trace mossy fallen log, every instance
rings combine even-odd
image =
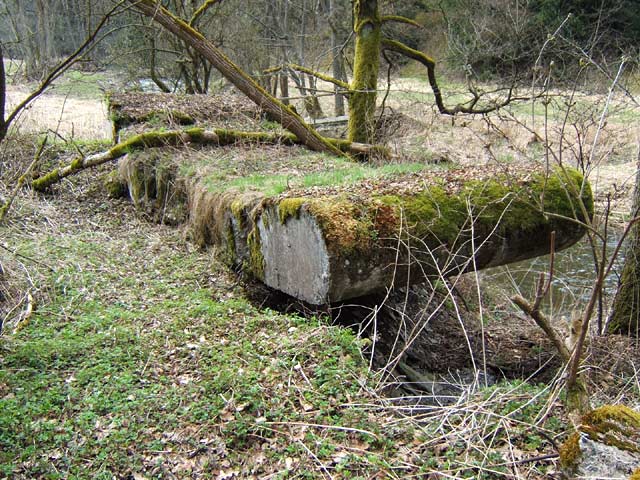
[[[146,132],[132,137],[114,146],[106,151],[86,156],[76,156],[66,165],[35,179],[31,183],[33,190],[42,191],[63,179],[91,167],[97,166],[119,158],[130,152],[146,148],[181,145],[189,143],[218,143],[218,138],[215,132],[209,132],[195,127],[194,129],[162,132]]]
[[[438,184],[411,195],[372,194],[363,199],[351,196],[266,199],[253,218],[254,226],[249,229],[248,252],[235,251],[235,263],[244,265],[267,285],[312,304],[323,304],[364,295],[397,285],[416,283],[435,277],[445,278],[458,273],[506,264],[549,253],[551,232],[555,231],[555,251],[573,245],[586,232],[581,222],[593,214],[593,199],[588,185],[582,186],[582,176],[575,170],[555,171],[550,177],[540,174],[515,184],[500,178],[467,181],[456,191],[448,191]]]
[[[290,145],[303,143],[294,134],[288,133],[248,132],[223,129],[206,130],[201,128],[192,128],[184,130],[146,132],[132,137],[114,146],[106,151],[86,156],[76,156],[67,165],[53,170],[33,180],[30,184],[34,190],[43,191],[63,179],[87,169],[118,159],[128,153],[135,151],[153,147],[178,146],[190,144],[213,145],[221,146],[239,143],[250,143],[281,144]],[[387,157],[389,153],[385,146],[354,143],[339,139],[326,138],[334,147],[342,152],[363,157],[373,156],[382,157]]]

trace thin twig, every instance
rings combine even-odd
[[[29,323],[35,309],[35,303],[31,292],[27,292],[26,298],[27,300],[27,306],[25,311],[18,319],[13,329],[13,333],[14,335],[18,332],[25,326]]]
[[[48,134],[41,141],[33,160],[26,170],[19,178],[10,196],[0,210],[0,224],[2,224],[18,193],[35,167],[39,162],[48,139]]]
[[[514,295],[511,299],[522,311],[535,321],[538,326],[540,326],[547,336],[552,342],[560,355],[564,361],[569,361],[571,354],[564,344],[563,340],[558,333],[553,327],[549,318],[537,309],[521,296],[519,295]]]
[[[20,253],[16,251],[11,249],[5,245],[0,243],[0,247],[15,256],[29,261],[33,263],[41,266],[46,268],[52,272],[56,273],[56,269],[45,263],[39,261],[29,256]]]

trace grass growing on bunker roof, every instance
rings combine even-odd
[[[266,160],[269,164],[264,168],[238,167],[237,164],[228,170],[221,170],[208,175],[204,180],[210,191],[215,192],[234,190],[243,193],[249,191],[258,191],[263,193],[267,196],[276,196],[288,190],[330,186],[349,185],[355,184],[363,180],[389,178],[405,174],[420,172],[428,168],[427,164],[415,163],[400,163],[377,166],[367,164],[355,163],[343,159],[311,152],[303,152],[299,157],[290,158],[288,163],[278,170],[273,170],[274,165],[268,158],[258,159],[259,164]]]

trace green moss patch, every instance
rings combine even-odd
[[[582,220],[581,209],[583,204],[589,216],[593,216],[593,198],[588,186],[584,189],[581,202],[579,196],[583,177],[575,171],[569,169],[567,179],[563,172],[556,171],[548,177],[537,175],[531,180],[522,184],[512,184],[507,177],[484,180],[472,180],[466,183],[456,192],[447,191],[442,185],[434,185],[417,194],[408,196],[394,195],[385,195],[379,198],[382,203],[396,208],[398,219],[401,212],[410,234],[419,238],[432,237],[442,243],[452,245],[466,239],[469,234],[462,234],[465,230],[470,231],[472,223],[474,229],[481,234],[495,233],[500,235],[510,231],[525,231],[535,229],[545,222],[556,223],[560,221],[554,216],[545,217],[546,213]]]
[[[559,449],[559,453],[560,463],[563,468],[572,471],[576,466],[582,455],[579,444],[580,434],[578,433],[572,433]]]
[[[580,430],[588,434],[594,441],[598,441],[631,452],[640,453],[640,413],[630,408],[623,405],[607,405],[587,413],[583,418]]]
[[[612,446],[625,451],[635,453],[640,453],[640,413],[623,405],[605,405],[589,412],[582,417],[578,432],[572,433],[559,450],[561,466],[568,472],[575,473],[582,455],[579,442],[581,433],[588,435],[591,440],[605,445]]]
[[[295,218],[299,218],[300,209],[307,199],[301,198],[287,198],[282,200],[278,204],[278,210],[280,222],[283,224],[291,217]]]
[[[347,255],[356,251],[363,253],[369,252],[373,245],[376,236],[371,215],[371,211],[366,204],[355,204],[346,198],[340,197],[333,199],[322,198],[312,200],[308,207],[309,211],[317,220],[321,227],[328,247],[333,255]]]
[[[249,269],[256,278],[263,279],[264,277],[265,260],[261,250],[261,239],[259,230],[256,226],[249,234],[247,238],[247,244],[249,248]]]

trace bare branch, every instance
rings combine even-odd
[[[310,149],[340,156],[345,155],[308,125],[304,121],[300,116],[264,89],[252,78],[235,64],[229,58],[198,31],[189,25],[182,19],[174,15],[157,2],[153,0],[128,0],[138,11],[154,20],[178,38],[186,43],[200,54],[208,61],[228,80],[239,90],[274,118],[284,127],[296,135]]]
[[[3,128],[8,130],[11,124],[20,113],[23,110],[34,100],[42,94],[50,85],[73,65],[80,57],[87,48],[94,43],[101,29],[126,0],[121,0],[106,14],[101,19],[97,26],[79,47],[71,54],[54,67],[34,91],[29,94],[26,98],[15,107],[4,122]]]
[[[288,69],[301,72],[310,75],[319,79],[333,84],[348,91],[350,87],[348,83],[341,80],[335,78],[329,75],[323,74],[303,66],[295,64],[287,64],[280,66],[274,67],[264,70],[264,74],[276,73]]]
[[[520,100],[529,100],[529,97],[518,97],[513,95],[513,86],[508,91],[507,97],[503,100],[499,102],[495,102],[491,105],[483,108],[475,108],[482,95],[476,91],[472,91],[474,98],[465,104],[459,104],[452,108],[446,107],[443,101],[441,92],[436,79],[435,70],[435,62],[432,58],[421,52],[410,47],[399,41],[386,38],[382,40],[383,48],[401,54],[422,64],[427,68],[429,82],[434,95],[437,107],[441,114],[451,115],[455,115],[459,113],[470,114],[486,114],[498,110],[515,101]]]
[[[189,22],[189,25],[192,26],[196,25],[200,18],[205,14],[207,10],[215,4],[221,2],[221,0],[206,0],[194,13],[192,17]]]
[[[553,327],[549,318],[544,314],[532,305],[520,295],[516,295],[510,299],[527,315],[534,320],[539,327],[545,332],[547,336],[553,343],[556,349],[564,361],[567,362],[571,359],[571,353],[566,347],[562,339],[558,333]]]
[[[418,28],[422,28],[423,26],[417,22],[413,20],[403,16],[393,15],[385,15],[387,16],[382,16],[381,20],[383,23],[392,22],[402,23],[411,25]]]

